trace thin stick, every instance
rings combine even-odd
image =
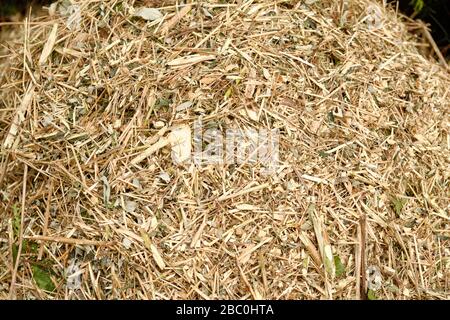
[[[27,177],[28,167],[25,163],[24,167],[23,184],[22,192],[21,215],[20,225],[19,238],[19,242],[16,260],[13,271],[12,276],[10,289],[9,296],[10,299],[16,299],[15,285],[18,267],[19,265],[22,248],[23,235],[24,219],[25,204],[26,194],[26,183]]]
[[[46,211],[45,211],[43,228],[42,235],[45,236],[46,236],[48,227],[48,223],[50,212],[50,207],[52,195],[53,187],[53,179],[50,184],[50,186],[48,192],[46,207]],[[44,249],[44,244],[42,243],[39,250],[38,256],[38,260],[41,260],[42,258],[43,253]]]
[[[422,21],[422,27],[423,33],[426,38],[431,45],[439,60],[442,65],[448,70],[450,69],[450,68],[441,52],[439,48],[435,42],[432,36],[428,30],[425,24]]]
[[[367,300],[367,295],[366,274],[366,218],[365,214],[362,214],[360,218],[360,233],[361,231],[360,240],[360,251],[361,271],[360,294],[360,298],[363,300]]]
[[[161,29],[161,31],[164,35],[165,34],[176,24],[191,10],[192,6],[189,4],[184,7],[177,13],[168,21],[165,23]]]
[[[223,195],[221,196],[216,200],[221,201],[222,201],[234,198],[235,197],[241,196],[249,193],[258,191],[266,188],[270,186],[270,184],[269,183],[266,183],[253,187],[239,191],[235,193],[228,195]]]
[[[134,165],[139,163],[160,149],[166,146],[171,143],[170,139],[162,137],[159,141],[152,145],[143,152],[138,156],[131,161],[131,164]]]
[[[83,245],[104,246],[110,246],[116,243],[113,241],[100,241],[81,239],[68,238],[62,237],[42,236],[36,235],[38,236],[25,236],[24,238],[26,239],[40,241],[44,241],[57,242],[76,245]]]
[[[251,294],[255,300],[258,299],[258,298],[255,293],[250,283],[245,275],[244,271],[243,271],[241,266],[238,260],[237,266],[240,272],[240,274],[245,284],[248,288]]]
[[[21,124],[28,109],[32,102],[34,95],[34,86],[30,84],[27,90],[24,95],[21,103],[16,113],[12,122],[8,133],[3,143],[3,148],[7,149],[11,148],[17,136]]]
[[[1,171],[0,180],[0,188],[2,188],[2,184],[8,168],[9,159],[10,159],[9,153],[6,153],[5,157],[1,157],[5,160],[1,161],[4,163]]]

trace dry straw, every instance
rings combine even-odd
[[[73,0],[51,5],[48,15],[27,18],[1,46],[0,83],[0,297],[86,299],[268,299],[359,299],[367,295],[366,269],[379,270],[382,284],[368,295],[389,299],[450,299],[449,134],[450,77],[444,67],[421,56],[415,46],[416,39],[406,30],[413,22],[400,19],[390,7],[367,11],[372,3],[361,0],[337,1],[199,1],[184,5],[166,2],[122,0],[98,1]],[[170,132],[180,126],[190,126],[198,119],[223,131],[229,128],[280,129],[280,167],[273,175],[262,175],[260,163],[196,166],[192,164],[177,165],[172,161]],[[75,287],[68,287],[68,266],[76,262],[79,272]]]

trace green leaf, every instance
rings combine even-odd
[[[173,102],[170,100],[165,98],[161,98],[157,100],[155,104],[154,109],[157,111],[164,108],[167,108]]]
[[[225,100],[231,97],[231,96],[233,92],[233,88],[231,87],[229,87],[226,92],[225,91],[224,98]]]
[[[28,245],[29,245],[27,240],[25,238],[22,242],[22,252],[27,252],[28,250]]]
[[[13,264],[15,265],[18,254],[18,246],[17,244],[13,244],[12,247],[12,248]]]
[[[395,199],[392,199],[392,203],[395,211],[398,217],[401,213],[403,208],[407,201],[406,199],[397,198],[393,198]]]
[[[345,274],[345,267],[342,263],[340,257],[337,255],[334,256],[334,260],[336,271],[336,276],[339,277]]]
[[[327,157],[329,155],[324,151],[319,151],[319,156],[323,158]]]
[[[13,235],[16,237],[18,237],[20,233],[21,222],[20,209],[17,204],[14,204],[12,208],[13,210]]]
[[[424,1],[422,0],[413,0],[410,2],[410,6],[411,5],[414,7],[414,11],[418,13],[420,13],[424,7]]]
[[[39,247],[37,243],[35,242],[30,242],[25,239],[22,242],[22,248],[21,252],[37,254],[38,252]],[[13,262],[15,265],[18,254],[19,245],[15,243],[12,246],[12,250]]]
[[[369,300],[376,300],[378,299],[374,291],[370,289],[369,288],[368,293],[367,295]]]
[[[39,245],[35,242],[29,242],[29,248],[30,252],[36,254],[38,253]]]
[[[38,287],[42,289],[43,290],[51,292],[55,290],[55,286],[51,279],[50,275],[47,271],[36,265],[32,265],[32,269],[33,277]]]

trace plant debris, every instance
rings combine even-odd
[[[403,20],[390,6],[368,11],[367,7],[377,5],[366,0],[332,1],[205,1],[178,6],[173,0],[140,12],[137,1],[130,0],[76,1],[78,18],[66,26],[67,17],[52,5],[52,14],[25,19],[0,47],[0,266],[0,298],[101,299],[356,299],[367,267],[380,273],[378,291],[368,293],[368,299],[450,299],[450,217],[449,213],[450,149],[449,117],[450,75],[444,67],[421,56]],[[218,141],[211,132],[277,130],[279,138],[279,164],[268,174],[261,171],[265,164],[248,155],[236,163],[195,164],[191,156],[196,147],[195,122],[202,120],[206,146]],[[38,265],[38,253],[15,249],[19,244],[17,233],[42,247],[39,257],[48,261],[45,270]],[[361,243],[359,220],[365,216],[364,247]],[[17,231],[17,214],[24,225]],[[76,285],[66,277],[76,274]],[[20,264],[13,278],[15,260]]]

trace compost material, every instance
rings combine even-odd
[[[101,1],[60,1],[48,7],[48,15],[26,19],[0,48],[0,298],[57,299],[450,299],[450,219],[449,212],[450,146],[449,123],[450,77],[446,68],[421,56],[396,11],[362,0],[336,1],[201,1],[184,4],[171,2],[119,0]],[[189,138],[199,121],[218,135],[230,129],[252,132],[262,129],[279,134],[279,162],[268,174],[263,163],[249,156],[239,163],[196,163],[191,156],[196,142]]]

